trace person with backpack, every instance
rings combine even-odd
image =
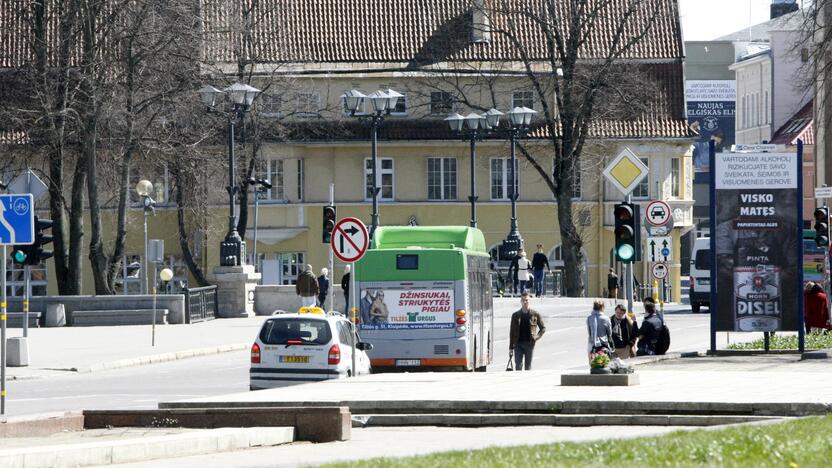
[[[612,330],[612,340],[615,347],[614,352],[620,359],[626,359],[636,356],[635,346],[639,333],[639,329],[635,318],[628,316],[624,306],[619,304],[615,308],[615,314],[610,318]]]
[[[664,354],[666,348],[659,354],[659,343],[664,325],[663,321],[656,312],[655,304],[651,299],[647,298],[644,300],[645,316],[638,331],[637,356]]]

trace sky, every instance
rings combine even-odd
[[[681,21],[684,41],[693,41],[712,40],[716,38],[768,20],[770,15],[771,0],[679,0]],[[804,3],[799,0],[798,3]]]

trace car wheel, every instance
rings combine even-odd
[[[701,304],[697,303],[692,303],[691,305],[692,313],[696,314],[700,312],[701,306]]]

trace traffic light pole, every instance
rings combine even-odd
[[[7,299],[6,276],[7,272],[6,263],[6,256],[7,252],[6,245],[2,245],[2,260],[0,260],[0,288],[2,288],[2,298],[0,302],[0,349],[2,356],[0,356],[0,414],[5,414],[6,382],[6,361],[7,349],[6,345],[7,317]]]
[[[627,310],[628,314],[633,313],[633,303],[634,293],[633,288],[634,284],[633,265],[633,259],[625,264],[625,294],[627,302]],[[626,202],[631,204],[632,200],[631,195],[629,192],[626,197]],[[634,238],[639,237],[634,234]],[[635,258],[635,253],[633,258]]]
[[[335,275],[334,270],[334,264],[333,251],[330,247],[328,250],[328,257],[329,279],[330,283],[328,293],[329,306],[329,310],[335,310],[334,299],[334,279]],[[334,205],[334,183],[329,183],[329,201],[330,205]]]
[[[26,264],[24,267],[24,295],[22,304],[23,306],[23,336],[24,338],[28,337],[29,309],[29,302],[30,294],[29,290],[30,284],[30,265]],[[3,260],[5,263],[5,256]]]

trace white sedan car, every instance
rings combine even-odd
[[[344,316],[335,314],[327,315],[319,308],[302,308],[299,312],[276,315],[267,319],[264,323],[251,349],[250,390],[284,386],[287,384],[345,378],[352,375],[352,352],[353,326]],[[370,361],[365,352],[373,347],[369,344],[358,341],[356,345],[356,375],[370,374]]]

